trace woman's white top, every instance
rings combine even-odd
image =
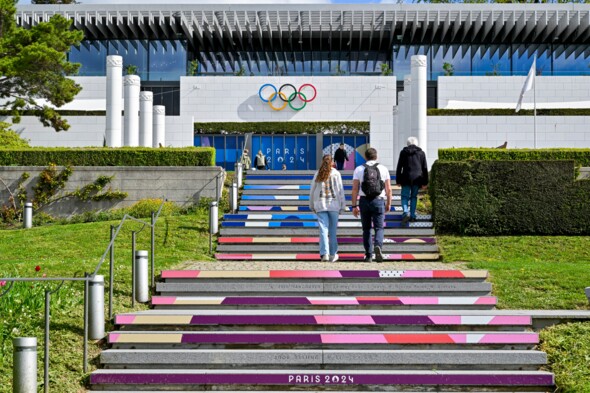
[[[340,173],[336,169],[332,168],[328,179],[324,182],[316,182],[318,172],[316,172],[310,186],[310,192],[309,205],[310,209],[316,212],[327,211],[346,211],[346,203],[344,190]]]

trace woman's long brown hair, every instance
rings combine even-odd
[[[316,178],[316,182],[324,182],[329,178],[332,168],[333,163],[331,155],[324,155],[322,161],[318,174]]]

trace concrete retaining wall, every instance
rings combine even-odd
[[[195,203],[202,197],[215,198],[216,194],[216,176],[223,172],[220,167],[73,167],[73,172],[67,183],[64,192],[73,191],[95,181],[100,175],[115,176],[110,185],[113,191],[117,190],[129,193],[128,197],[123,200],[92,202],[73,200],[69,198],[62,199],[42,209],[46,213],[58,216],[67,216],[91,210],[104,210],[129,206],[142,199],[151,198],[163,198],[183,206]],[[33,186],[37,183],[39,174],[45,168],[33,166],[19,166],[11,167],[1,166],[0,171],[0,176],[12,191],[16,189],[19,179],[24,172],[28,172],[31,176],[25,183],[29,199],[33,198]],[[3,186],[0,190],[0,203],[6,204],[9,197],[8,191]],[[217,182],[220,190],[223,183],[223,176]]]

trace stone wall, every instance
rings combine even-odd
[[[218,167],[73,167],[73,172],[66,185],[64,192],[73,191],[95,181],[100,175],[115,176],[110,185],[113,191],[117,190],[129,193],[128,197],[123,200],[92,202],[94,201],[79,201],[66,198],[58,201],[42,209],[49,214],[59,216],[68,216],[90,210],[102,210],[129,206],[142,199],[151,198],[164,198],[181,206],[197,203],[201,197],[216,198],[216,182],[220,192],[223,184],[223,170]],[[32,187],[37,183],[39,173],[45,168],[17,166],[12,167],[0,166],[0,177],[13,192],[17,186],[18,180],[24,172],[28,172],[31,176],[25,183],[29,199],[33,197]],[[9,194],[3,185],[0,185],[0,203],[6,204]],[[217,182],[215,177],[221,174]]]

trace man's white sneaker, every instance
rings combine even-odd
[[[336,255],[330,256],[330,262],[337,262],[339,258],[338,254],[334,254]]]

